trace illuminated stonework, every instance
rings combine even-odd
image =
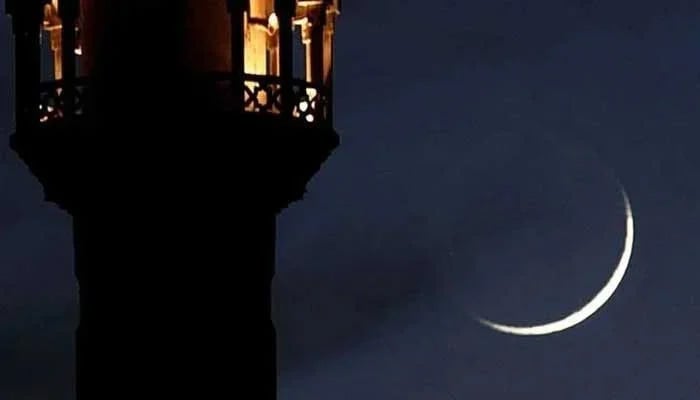
[[[186,0],[187,6],[193,11],[188,14],[187,27],[187,62],[193,72],[211,78],[211,83],[219,88],[222,95],[221,102],[226,98],[243,108],[238,111],[278,115],[287,112],[290,118],[299,119],[309,124],[329,124],[332,117],[332,72],[335,19],[339,13],[339,0],[297,0],[293,12],[275,9],[276,0],[250,0],[241,8],[241,26],[235,27],[235,19],[227,17],[231,11],[223,0]],[[60,0],[46,0],[42,27],[49,35],[53,59],[48,61],[52,65],[53,78],[41,84],[39,120],[44,123],[61,119],[64,115],[63,108],[64,100],[61,37]],[[89,83],[89,76],[95,42],[84,45],[78,40],[75,51],[82,76],[77,76],[75,91],[75,115],[83,115],[83,103]],[[285,54],[283,46],[291,46],[293,43],[283,43],[282,28],[286,26],[299,34],[295,38],[303,43],[304,70],[301,76],[284,75],[281,57]],[[76,28],[76,32],[84,31],[88,37],[94,37],[91,30],[100,25],[104,12],[102,0],[79,0],[81,13]],[[244,59],[238,62],[231,42],[233,29],[242,29],[241,55]],[[237,81],[232,64],[242,65],[243,82]],[[241,83],[240,100],[235,99],[232,85]],[[284,108],[285,94],[292,105]],[[292,20],[283,21],[281,15],[287,15]]]

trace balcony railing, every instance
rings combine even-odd
[[[279,77],[273,76],[245,75],[244,86],[244,110],[250,112],[262,112],[278,114],[282,112],[282,85]],[[293,102],[292,113],[293,118],[300,118],[308,123],[322,123],[328,119],[329,103],[329,97],[326,90],[320,86],[315,86],[303,80],[293,80],[291,93]]]
[[[283,87],[281,79],[276,76],[255,75],[245,74],[244,79],[244,84],[240,92],[234,89],[232,75],[227,73],[213,73],[204,76],[204,87],[213,85],[216,99],[215,103],[219,111],[235,112],[235,104],[242,104],[243,112],[279,115],[283,114]],[[331,122],[331,97],[328,90],[322,86],[314,85],[303,80],[296,79],[292,81],[290,94],[293,105],[290,117],[312,126],[325,125]],[[41,123],[45,123],[62,119],[65,115],[65,95],[64,84],[62,80],[42,82],[40,88],[39,119]],[[90,87],[88,79],[84,78],[76,78],[74,114],[81,117],[85,111],[85,102],[88,96]],[[240,93],[239,101],[235,101],[236,92]]]

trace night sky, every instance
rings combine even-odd
[[[280,399],[388,400],[537,399],[694,400],[700,392],[700,245],[700,159],[696,155],[700,140],[700,1],[564,0],[501,1],[347,0],[338,22],[335,75],[336,125],[343,143],[311,183],[306,199],[286,210],[279,219],[278,272],[275,284],[275,311],[280,341]],[[43,202],[41,187],[5,143],[13,122],[9,89],[0,98],[0,400],[67,400],[73,397],[73,332],[76,322],[76,286],[73,276],[70,219],[54,206]],[[624,238],[624,211],[620,183],[628,193],[635,218],[635,245],[627,274],[612,299],[588,320],[568,331],[544,337],[516,337],[490,331],[471,320],[472,313],[510,324],[545,322],[563,316],[584,304],[603,286],[617,262]],[[9,88],[12,74],[9,19],[0,19],[0,87]]]

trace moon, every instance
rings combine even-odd
[[[634,240],[634,222],[632,210],[627,194],[624,189],[621,189],[622,195],[624,199],[626,220],[626,232],[624,246],[618,263],[611,276],[607,282],[597,294],[584,306],[563,318],[555,321],[544,324],[531,326],[512,326],[498,323],[479,317],[475,317],[480,323],[494,330],[504,333],[515,335],[525,336],[546,335],[562,331],[571,328],[587,319],[600,309],[612,296],[620,284],[626,272],[631,258]]]

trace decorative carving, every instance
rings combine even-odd
[[[43,123],[60,119],[64,117],[64,98],[63,81],[59,80],[55,81],[43,82],[40,87],[39,100],[39,121]],[[75,105],[74,114],[79,116],[84,114],[84,100],[87,84],[85,79],[77,79],[74,92],[75,100]]]
[[[246,74],[244,86],[244,110],[250,112],[278,114],[282,111],[281,99],[282,85],[280,78],[275,76],[267,76]],[[322,124],[328,122],[329,97],[325,88],[302,80],[292,80],[292,89],[294,105],[291,117],[301,119],[310,124]]]

